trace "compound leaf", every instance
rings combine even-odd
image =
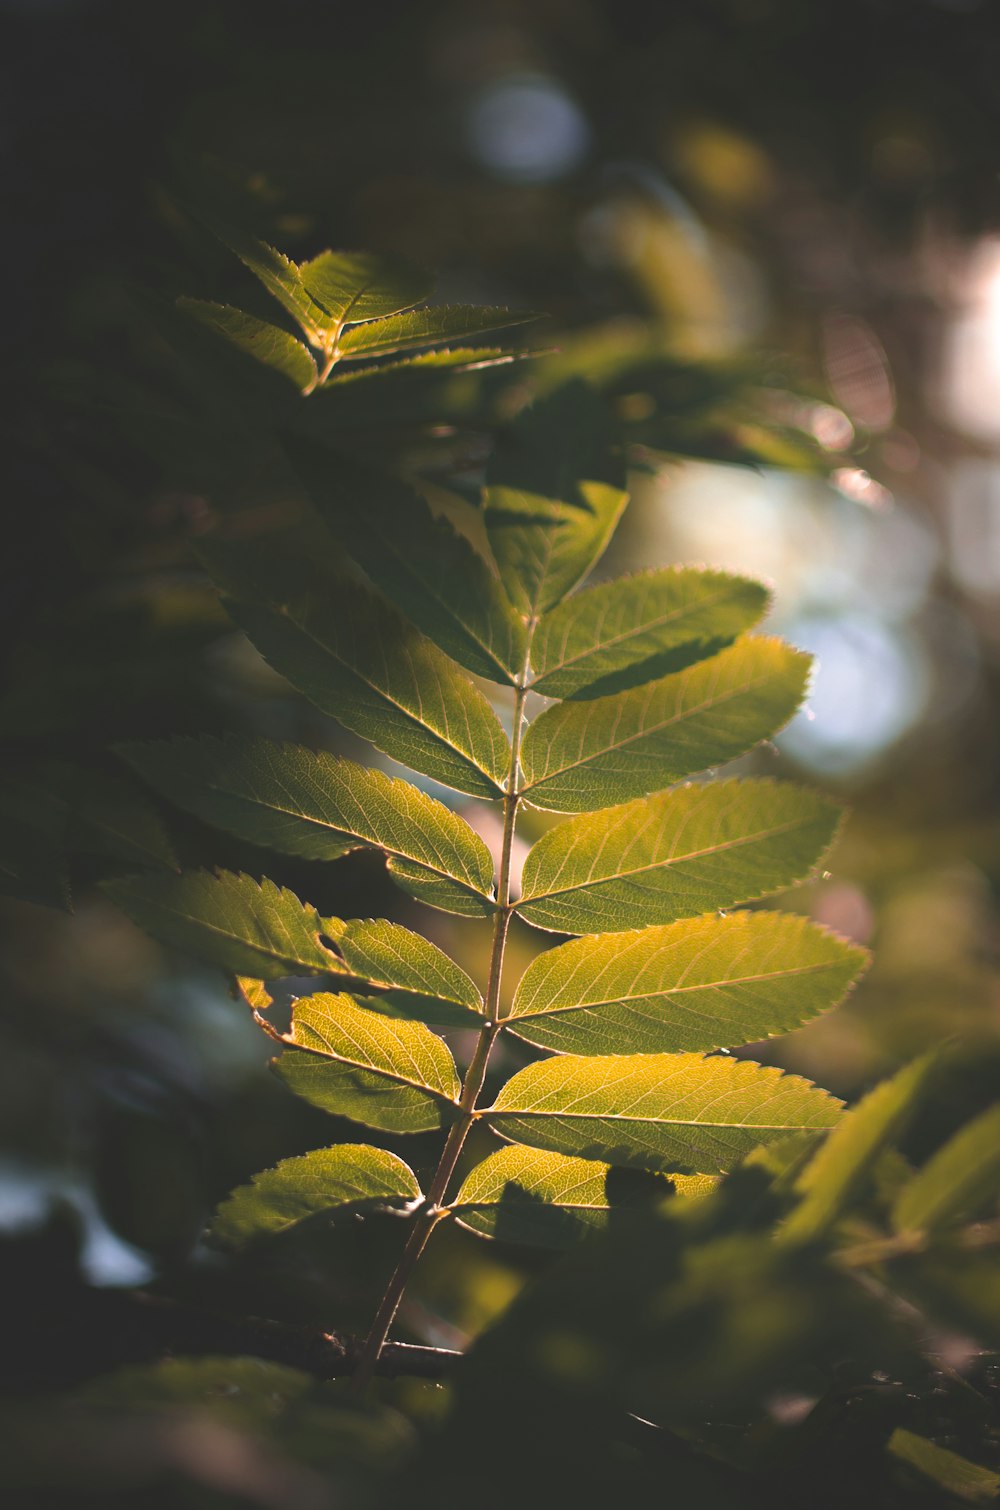
[[[893,1221],[897,1230],[935,1234],[978,1216],[995,1204],[1000,1193],[1000,1104],[995,1104],[966,1124],[934,1154],[901,1191],[893,1212]]]
[[[276,1235],[314,1216],[348,1206],[395,1205],[417,1201],[422,1194],[416,1177],[403,1160],[386,1150],[363,1144],[339,1144],[286,1160],[254,1176],[250,1184],[238,1188],[222,1203],[209,1227],[209,1236],[219,1245],[235,1250],[260,1237]]]
[[[552,698],[590,699],[639,686],[712,655],[759,622],[771,599],[762,583],[716,571],[687,568],[669,568],[641,573],[583,589],[543,616],[532,640],[533,690]]]
[[[575,1241],[585,1230],[604,1226],[613,1207],[646,1204],[652,1198],[706,1194],[716,1183],[711,1177],[675,1175],[671,1177],[621,1169],[587,1159],[574,1158],[514,1144],[491,1155],[471,1171],[450,1206],[460,1225],[481,1235],[519,1243],[559,1248]]]
[[[461,1089],[454,1061],[446,1044],[423,1024],[390,1017],[365,1009],[348,995],[321,993],[295,1002],[289,1046],[273,1064],[277,1073],[295,1094],[327,1111],[385,1131],[404,1133],[433,1130],[448,1121]]]
[[[325,926],[315,909],[267,879],[258,882],[247,875],[201,870],[178,875],[152,874],[105,882],[103,889],[131,920],[167,945],[205,960],[229,972],[266,979],[336,969],[339,961],[319,942]]]
[[[326,753],[256,740],[202,738],[120,747],[124,758],[163,795],[207,822],[255,844],[305,858],[329,860],[365,846],[384,851],[391,875],[407,892],[430,905],[468,916],[493,915],[493,862],[482,839],[456,814],[409,784]]]
[[[810,790],[762,778],[689,786],[566,820],[550,830],[533,846],[525,860],[518,913],[535,926],[561,932],[584,933],[621,925],[646,926],[735,905],[785,888],[807,877],[826,853],[836,833],[841,810],[829,799]]]
[[[422,497],[409,484],[306,441],[289,441],[289,453],[323,518],[375,585],[432,640],[467,669],[490,680],[512,685],[523,669],[526,653],[526,631],[485,561],[447,521],[436,521]]]
[[[789,1031],[838,1003],[866,963],[866,952],[794,914],[758,912],[705,917],[664,926],[576,939],[536,957],[520,981],[506,1023],[512,1032],[541,1048],[579,1054],[655,1054],[735,1046]]]
[[[773,638],[745,637],[712,658],[640,688],[587,702],[564,703],[544,711],[528,728],[522,748],[523,794],[537,807],[573,812],[586,811],[657,791],[686,776],[740,755],[781,728],[792,716],[805,694],[810,657]]]
[[[497,716],[480,690],[427,638],[392,611],[385,603],[355,583],[339,582],[334,594],[305,592],[282,612],[246,602],[230,603],[228,611],[268,661],[321,710],[401,763],[459,791],[488,799],[502,796],[510,759],[510,745]]]
[[[488,468],[484,518],[491,548],[509,598],[524,616],[536,618],[555,605],[582,580],[603,553],[627,500],[622,446],[606,406],[583,382],[575,381],[540,399],[520,415],[501,440]]]
[[[318,374],[316,364],[309,350],[287,331],[230,306],[189,298],[180,298],[179,306],[244,352],[292,381],[299,390],[308,391],[316,384]]]
[[[495,1131],[510,1141],[612,1164],[656,1170],[714,1174],[726,1171],[754,1147],[798,1130],[833,1127],[839,1118],[842,1103],[804,1079],[747,1061],[693,1054],[642,1054],[593,1057],[563,1056],[539,1061],[518,1072],[502,1089],[493,1108],[481,1113]]]
[[[505,308],[484,306],[437,306],[400,314],[354,327],[344,332],[338,347],[341,357],[380,356],[397,352],[415,346],[473,338],[485,333],[534,320],[537,315],[515,312]]]

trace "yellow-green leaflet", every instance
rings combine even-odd
[[[421,1196],[419,1182],[404,1161],[388,1151],[363,1144],[339,1144],[287,1160],[254,1176],[250,1184],[237,1188],[220,1206],[209,1227],[209,1236],[222,1247],[238,1248],[263,1236],[274,1236],[314,1216],[346,1207],[410,1204]]]
[[[448,1121],[461,1089],[451,1052],[442,1040],[421,1023],[393,1018],[363,1008],[348,995],[323,993],[295,1002],[290,1046],[275,1062],[275,1070],[296,1094],[328,1111],[390,1132],[414,1132],[435,1129]]]
[[[588,811],[657,791],[689,775],[740,755],[781,728],[792,716],[805,694],[810,658],[775,638],[745,637],[706,661],[633,690],[587,702],[564,703],[545,710],[529,727],[522,746],[523,793],[537,807],[570,812]]]
[[[866,952],[794,914],[760,912],[706,917],[664,926],[577,939],[537,956],[520,981],[507,1021],[513,1033],[548,1050],[588,1054],[630,1054],[712,1049],[743,1044],[790,1030],[838,1003],[866,965]]]
[[[533,1063],[506,1082],[492,1107],[481,1114],[495,1130],[510,1141],[608,1163],[655,1170],[713,1174],[726,1171],[755,1146],[794,1131],[835,1126],[842,1103],[804,1079],[746,1061],[695,1054],[640,1054],[597,1057],[562,1056]]]

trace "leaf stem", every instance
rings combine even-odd
[[[442,1204],[475,1117],[477,1101],[482,1089],[492,1048],[500,1030],[499,1009],[505,946],[513,909],[510,899],[511,862],[520,796],[518,789],[520,747],[526,697],[525,675],[516,686],[509,772],[504,800],[503,833],[497,883],[497,900],[485,1005],[485,1020],[463,1082],[456,1118],[450,1129],[439,1162],[423,1203],[414,1217],[406,1243],[384,1293],[362,1349],[353,1379],[353,1388],[360,1393],[367,1388],[375,1372],[382,1349],[412,1273],[437,1223],[449,1214]]]

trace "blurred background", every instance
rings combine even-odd
[[[271,1316],[361,1326],[399,1239],[389,1219],[335,1229],[244,1274],[201,1250],[198,1233],[212,1204],[256,1169],[340,1135],[327,1117],[291,1099],[265,1072],[269,1049],[213,973],[159,950],[102,899],[93,882],[144,852],[268,872],[331,913],[391,916],[428,929],[475,973],[479,935],[401,898],[370,859],[354,856],[327,870],[264,857],[103,782],[116,767],[106,750],[118,738],[235,728],[362,752],[300,701],[232,631],[187,548],[212,503],[195,476],[159,310],[176,296],[251,298],[242,270],[177,208],[194,163],[210,162],[268,240],[301,257],[330,245],[396,253],[437,270],[439,297],[546,311],[531,337],[549,355],[488,374],[445,376],[427,395],[389,384],[378,400],[344,392],[339,415],[458,490],[477,477],[493,421],[574,371],[604,387],[634,441],[633,501],[603,573],[686,560],[764,576],[777,596],[770,627],[819,657],[808,707],[753,767],[826,786],[852,807],[829,873],[785,901],[875,949],[876,964],[844,1009],[763,1051],[850,1099],[927,1044],[958,1033],[982,1044],[984,1091],[1000,1042],[997,903],[1000,830],[1000,19],[986,0],[701,0],[694,5],[570,0],[256,4],[0,0],[6,193],[21,223],[4,241],[11,477],[3,562],[0,729],[9,781],[0,811],[10,832],[27,824],[41,873],[50,842],[45,805],[71,765],[95,794],[64,879],[74,905],[41,876],[34,901],[5,902],[0,1034],[0,1273],[8,1293],[45,1293],[47,1327],[61,1326],[81,1288],[159,1282],[177,1293],[237,1295]],[[458,1346],[508,1301],[537,1260],[448,1233],[422,1272],[402,1321],[413,1337]],[[28,1345],[10,1363],[18,1384],[67,1382],[87,1371],[76,1354],[27,1365]],[[254,505],[267,502],[266,466],[250,446],[242,484]],[[544,940],[526,929],[512,940],[518,963]]]

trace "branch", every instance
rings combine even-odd
[[[137,1291],[132,1298],[151,1321],[151,1331],[159,1336],[162,1350],[182,1354],[192,1353],[255,1356],[301,1369],[317,1378],[327,1380],[353,1374],[365,1339],[338,1332],[318,1333],[312,1329],[256,1317],[235,1318]],[[376,1371],[381,1376],[444,1379],[463,1354],[453,1350],[394,1342],[384,1345]]]

